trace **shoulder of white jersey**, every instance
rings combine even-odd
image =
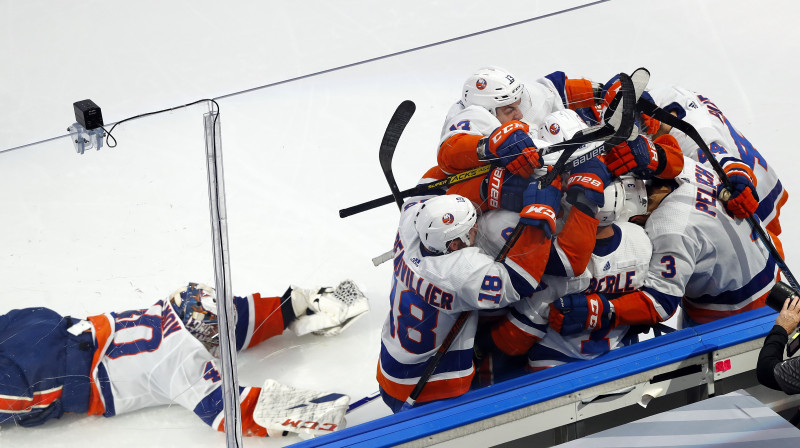
[[[682,171],[673,179],[679,184],[677,185],[689,184],[711,188],[715,188],[721,181],[713,169],[706,165],[700,163],[694,159],[684,155],[684,163]]]
[[[647,220],[645,228],[649,238],[653,241],[661,235],[672,234],[677,234],[686,235],[687,229],[695,225],[692,214],[694,207],[697,186],[693,183],[684,183],[667,195],[650,215]],[[690,220],[693,221],[690,225]]]
[[[524,116],[523,121],[529,124],[533,128],[537,128],[544,120],[547,115],[558,110],[564,109],[561,98],[552,82],[546,78],[539,78],[535,82],[527,84],[523,94],[520,109]]]
[[[619,227],[622,233],[622,244],[632,249],[637,257],[645,258],[649,261],[652,250],[652,244],[644,228],[636,224],[628,222],[617,222],[614,224]]]
[[[476,239],[475,245],[491,256],[496,256],[505,244],[506,238],[513,230],[519,220],[519,213],[514,212],[502,209],[495,209],[480,213],[478,220],[478,233]]]
[[[464,107],[460,100],[449,111],[442,128],[441,134],[440,145],[454,134],[461,133],[466,133],[476,135],[490,135],[500,124],[497,118],[486,109],[480,106],[472,105]]]
[[[718,116],[712,115],[704,104],[699,98],[698,93],[678,86],[672,86],[655,89],[649,92],[658,106],[668,111],[679,109],[678,117],[692,125],[707,145],[715,141],[725,146],[729,146],[732,142],[726,132],[725,126]],[[687,135],[674,128],[670,133],[678,142],[684,155],[694,160],[698,160],[699,146]]]

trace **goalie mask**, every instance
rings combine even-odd
[[[219,334],[217,316],[217,309],[214,289],[207,285],[196,283],[190,283],[185,287],[177,290],[170,297],[170,302],[186,328],[199,341],[213,354],[218,350],[219,342]]]
[[[605,201],[604,206],[599,209],[595,217],[599,220],[599,226],[607,226],[616,221],[627,222],[632,216],[643,215],[647,213],[647,193],[644,181],[629,175],[624,175],[615,180],[604,189]]]
[[[496,108],[512,104],[523,98],[524,86],[517,78],[502,68],[494,66],[488,66],[480,69],[466,80],[463,87],[462,100],[465,106],[476,105],[486,109],[496,117]]]
[[[470,237],[470,233],[477,221],[477,213],[475,208],[469,200],[459,195],[441,195],[428,200],[422,204],[415,218],[414,225],[425,248],[432,252],[439,254],[446,254],[450,252],[449,243],[455,239],[459,239],[468,246],[472,246],[473,242]]]

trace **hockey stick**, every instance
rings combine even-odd
[[[342,218],[385,205],[397,200],[396,196],[403,198],[420,195],[431,194],[438,194],[437,190],[487,174],[494,166],[487,164],[475,168],[471,170],[449,176],[441,180],[416,186],[394,194],[375,199],[340,210],[338,215]],[[605,125],[601,125],[581,131],[566,141],[542,148],[543,152],[552,153],[560,150],[569,151],[567,158],[579,149],[582,145],[597,141],[604,141],[615,132],[615,128]],[[602,150],[598,149],[570,162],[569,166],[573,167],[580,163],[598,155]]]
[[[393,156],[400,137],[404,129],[413,115],[416,109],[415,103],[409,100],[404,100],[397,108],[390,120],[381,142],[379,150],[379,161],[390,188],[393,197],[399,208],[402,208],[403,200],[393,174],[391,165]]]
[[[347,409],[346,413],[349,413],[358,408],[374,400],[380,396],[380,392],[377,391],[356,401],[350,404]]]
[[[392,194],[388,196],[389,200],[385,203],[390,203],[393,198],[401,210],[402,208],[403,198],[394,178],[392,167],[392,161],[395,150],[400,137],[405,127],[414,113],[416,108],[415,104],[411,100],[406,100],[400,104],[391,118],[386,130],[379,149],[379,162],[389,185]],[[391,257],[394,251],[391,250],[371,259],[375,267],[392,258]],[[350,215],[348,214],[343,215],[343,210],[340,210],[340,217],[345,217]]]
[[[691,138],[701,149],[725,187],[720,194],[720,199],[724,201],[730,197],[731,182],[724,170],[696,129],[689,123],[669,113],[646,100],[638,100],[637,109],[641,112],[651,116],[669,125],[678,129]],[[745,218],[759,239],[764,245],[782,272],[787,281],[796,292],[800,295],[800,286],[767,234],[755,216],[751,215]]]
[[[607,136],[612,136],[606,142],[615,146],[631,137],[635,119],[636,103],[644,88],[649,80],[649,72],[644,69],[640,69],[634,72],[636,83],[625,73],[620,74],[621,87],[618,95],[619,99],[605,125],[598,130],[605,132]],[[408,410],[413,407],[444,355],[449,349],[451,345],[473,311],[464,311],[459,316],[437,351],[428,363],[420,378],[407,399],[401,407],[400,411]],[[495,259],[496,262],[503,262],[511,248],[524,230],[525,224],[518,223]],[[555,173],[551,177],[550,182],[564,170],[567,158],[562,155],[563,161],[561,159],[548,174]],[[549,176],[542,176],[540,185],[550,185],[543,182]],[[568,147],[564,151],[577,150],[577,146],[573,148]]]
[[[338,215],[343,218],[368,210],[391,203],[398,196],[401,198],[432,193],[436,190],[442,188],[480,176],[488,173],[492,167],[491,165],[484,165],[465,172],[452,175],[444,179],[437,181],[416,186],[402,191],[398,191],[396,195],[392,194],[340,210]]]

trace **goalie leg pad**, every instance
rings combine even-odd
[[[267,379],[263,386],[253,413],[254,422],[272,432],[287,431],[304,435],[314,436],[329,433],[346,427],[345,415],[350,401],[350,396],[336,393],[320,392],[294,388],[279,383],[271,379]]]

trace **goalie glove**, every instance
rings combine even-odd
[[[529,133],[529,126],[519,121],[513,120],[495,129],[489,137],[479,141],[477,149],[479,159],[492,162],[496,160],[512,173],[523,178],[529,178],[533,173],[535,169],[541,166],[539,153]]]
[[[350,326],[359,318],[369,311],[369,302],[355,283],[350,280],[344,280],[336,288],[326,287],[315,289],[304,289],[292,286],[291,297],[292,303],[297,319],[289,323],[289,327],[298,337],[310,333],[326,336],[332,336],[337,335]]]
[[[749,166],[740,160],[730,157],[726,157],[720,160],[720,163],[731,184],[730,188],[726,188],[722,185],[717,186],[717,196],[725,202],[725,207],[731,214],[737,218],[744,219],[754,214],[758,207],[759,198],[755,190],[757,181],[756,177]]]
[[[346,426],[345,416],[350,402],[350,396],[336,393],[320,392],[293,388],[279,383],[271,379],[267,379],[262,387],[257,403],[253,412],[253,419],[255,423],[267,429],[270,434],[280,431],[287,431],[300,434],[313,436],[331,433]]]

